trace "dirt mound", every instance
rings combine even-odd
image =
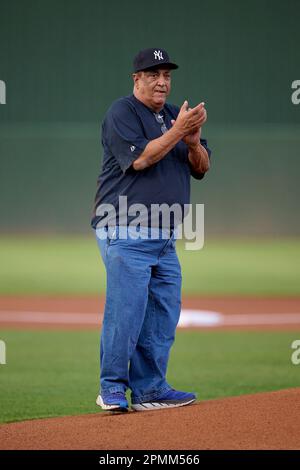
[[[59,418],[43,419],[0,425],[0,449],[59,449],[132,450],[141,449],[145,450],[220,449],[300,449],[300,388],[294,389],[201,402],[185,407],[170,410],[150,411],[140,413],[132,412],[114,415],[102,413]]]

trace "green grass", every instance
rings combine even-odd
[[[178,242],[178,254],[182,265],[184,293],[193,294],[225,295],[229,294],[246,295],[300,295],[300,239],[280,239],[242,240],[208,240],[205,244],[204,249],[199,251],[185,251],[183,243]],[[0,294],[93,294],[105,291],[105,273],[95,241],[92,237],[38,236],[2,237],[0,239]]]
[[[0,365],[0,422],[8,422],[36,418],[98,412],[99,408],[94,404],[98,389],[98,349],[99,337],[98,332],[78,331],[21,331],[5,330],[0,333],[0,338],[6,342],[7,354],[7,365]],[[300,386],[300,367],[291,364],[291,341],[300,338],[300,332],[207,332],[179,331],[172,351],[168,375],[168,382],[178,388],[197,391],[199,399],[210,399]]]

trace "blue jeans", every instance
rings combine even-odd
[[[121,239],[119,235],[119,227],[115,227],[115,237],[108,235],[106,239],[96,238],[107,273],[106,302],[101,336],[100,359],[101,367],[100,384],[102,392],[125,392],[127,388],[131,389],[132,403],[138,403],[154,399],[171,388],[166,381],[166,374],[170,350],[175,338],[175,332],[181,309],[181,269],[176,252],[174,231],[169,239],[162,239],[162,230],[158,228],[160,239]]]

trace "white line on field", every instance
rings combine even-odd
[[[200,327],[205,328],[225,326],[246,326],[295,325],[300,325],[300,313],[287,313],[265,314],[223,314],[219,312],[200,310],[182,309],[178,327]],[[0,311],[0,323],[21,324],[43,324],[66,325],[100,325],[104,314],[90,313],[44,312],[36,311]]]

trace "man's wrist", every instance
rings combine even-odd
[[[197,143],[189,144],[188,145],[188,150],[193,152],[201,150],[201,146],[200,142],[195,142]]]
[[[173,126],[169,131],[172,131],[175,136],[180,140],[182,140],[185,135],[185,133],[176,126],[176,121]]]

